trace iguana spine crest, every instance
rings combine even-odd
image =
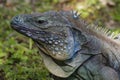
[[[94,32],[100,35],[105,36],[105,37],[118,43],[119,45],[120,43],[120,34],[116,34],[109,29],[105,27],[100,26],[97,24],[90,24],[85,21],[86,20],[79,18],[81,17],[81,13],[78,13],[78,11],[72,11],[73,16],[75,19],[79,19],[80,21],[79,20],[80,24],[84,25],[83,28],[85,29],[86,28],[88,32],[90,29],[90,32]],[[86,26],[86,27],[85,28],[85,26]]]

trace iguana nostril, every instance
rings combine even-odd
[[[19,20],[20,17],[19,16],[15,16],[15,18],[14,16],[11,22],[13,24],[15,24],[19,23],[20,19]]]

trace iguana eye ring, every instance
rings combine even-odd
[[[42,24],[46,22],[45,20],[38,20],[37,22],[40,24]]]
[[[44,25],[48,23],[48,21],[42,17],[39,18],[35,21],[39,24],[43,24]]]

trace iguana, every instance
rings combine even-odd
[[[12,19],[11,24],[12,28],[14,29],[18,32],[26,36],[31,38],[37,45],[46,67],[52,74],[53,79],[56,80],[120,80],[120,43],[117,39],[113,39],[116,37],[115,36],[109,34],[109,33],[108,29],[104,29],[100,27],[96,27],[96,25],[92,24],[87,24],[76,12],[72,11],[57,11],[59,12],[53,11],[49,11],[47,12],[41,13],[23,14],[16,16]],[[113,38],[109,37],[113,36]]]

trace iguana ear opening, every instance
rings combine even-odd
[[[85,36],[81,33],[81,31],[74,28],[71,28],[72,34],[73,34],[74,42],[74,53],[75,53],[81,50],[83,45],[86,44],[87,40]]]
[[[74,51],[75,50],[74,52],[80,51],[80,53],[84,54],[88,54],[89,55],[90,54],[95,55],[101,53],[100,46],[98,46],[97,42],[97,38],[94,36],[90,36],[90,37],[83,33],[81,33],[81,31],[73,27],[72,30],[74,37],[75,44],[74,42],[75,46],[74,49],[75,47]]]
[[[87,41],[87,40],[86,36],[82,33],[81,32],[81,31],[75,28],[72,28],[72,31],[75,38],[77,38],[77,41],[79,41],[80,39],[81,45],[86,43]]]

